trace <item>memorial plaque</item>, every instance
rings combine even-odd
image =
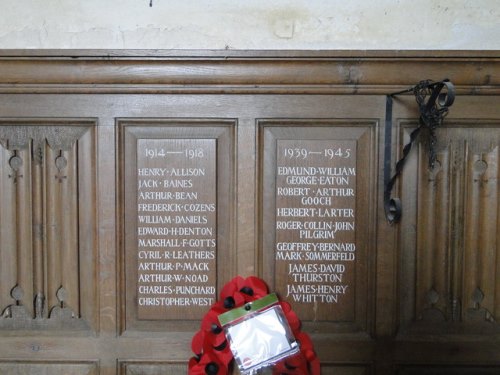
[[[198,319],[216,299],[216,249],[217,245],[216,222],[217,203],[216,198],[216,139],[137,139],[137,295],[138,319],[156,320],[161,319]]]
[[[276,276],[276,288],[285,299],[289,301],[303,320],[330,320],[334,314],[336,320],[351,319],[355,309],[356,215],[356,140],[277,140],[276,173],[275,268]]]

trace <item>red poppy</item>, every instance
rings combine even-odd
[[[220,294],[221,299],[226,309],[230,309],[241,306],[248,302],[250,302],[263,297],[268,294],[268,288],[264,281],[256,277],[251,276],[245,279],[240,276],[234,278],[223,287]]]
[[[226,284],[222,289],[220,295],[224,307],[228,310],[233,308],[242,306],[245,303],[245,299],[242,293],[239,292],[238,285],[238,281],[243,280],[239,275]]]
[[[218,317],[222,311],[215,307],[213,307],[205,316],[202,321],[201,325],[201,329],[205,334],[204,339],[209,343],[215,347],[221,346],[226,339],[225,335],[221,326],[218,320]]]
[[[195,357],[189,361],[189,375],[228,375],[228,367],[213,353],[204,353],[199,360]]]
[[[301,351],[306,360],[309,364],[310,370],[310,375],[320,375],[320,364],[313,347],[313,344],[310,338],[306,333],[302,332],[297,332],[296,338],[300,345]]]
[[[307,361],[300,352],[299,353],[281,360],[275,364],[274,363],[273,370],[273,374],[280,375],[310,375],[307,366]]]
[[[265,296],[269,293],[268,287],[265,282],[261,279],[253,276],[249,276],[245,281],[244,284],[239,290],[244,292],[244,293],[253,297],[253,300],[261,298]],[[249,288],[249,290],[246,293],[244,288]]]
[[[268,287],[263,280],[252,276],[245,279],[238,275],[223,287],[220,294],[221,299],[214,304],[202,320],[200,330],[193,336],[191,347],[196,356],[190,359],[188,375],[228,375],[228,368],[233,356],[223,330],[218,320],[218,316],[226,311],[263,297],[268,294]],[[302,375],[320,375],[319,361],[314,351],[312,343],[308,335],[300,331],[300,321],[288,302],[280,301],[280,305],[291,328],[300,345],[300,352],[294,356],[286,358],[273,365],[273,374]]]
[[[308,361],[313,361],[316,357],[316,355],[313,348],[313,344],[310,338],[306,333],[302,332],[299,332],[296,334],[296,338],[300,345],[300,349],[304,356]]]
[[[193,352],[197,355],[201,355],[202,354],[204,341],[205,336],[205,332],[202,330],[200,330],[193,336],[191,344],[191,348]]]
[[[224,363],[227,367],[233,359],[233,354],[230,348],[229,342],[226,340],[220,345],[216,347],[211,346],[211,348],[218,357],[222,363]],[[210,351],[208,347],[206,347],[205,352],[206,352]]]
[[[292,330],[294,334],[300,330],[301,323],[298,317],[295,312],[291,309],[291,307],[289,303],[285,301],[280,301],[280,304],[287,320],[289,325]]]

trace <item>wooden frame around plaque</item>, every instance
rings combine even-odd
[[[221,260],[228,264],[231,238],[225,234],[230,232],[231,218],[232,162],[229,156],[232,152],[234,120],[153,120],[149,119],[139,120],[119,120],[121,155],[121,183],[124,203],[123,228],[123,272],[125,311],[124,330],[159,330],[163,328],[192,329],[202,317],[210,304],[214,302],[222,280],[228,280],[232,267],[218,267]]]
[[[261,246],[264,276],[278,293],[293,306],[305,324],[311,328],[337,332],[351,332],[364,331],[369,327],[366,318],[367,298],[370,293],[369,277],[371,265],[367,256],[372,245],[366,241],[373,226],[374,197],[370,192],[376,171],[373,156],[376,150],[374,134],[377,122],[350,120],[263,120],[259,122],[261,140],[263,144],[261,157],[262,167],[261,186],[263,199],[262,206],[274,208],[261,211],[263,228],[274,228],[263,232]]]

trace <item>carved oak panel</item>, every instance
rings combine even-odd
[[[498,138],[500,121],[499,51],[97,51],[9,51],[0,51],[0,358],[0,373],[132,375],[185,374],[191,351],[190,343],[205,309],[186,313],[182,304],[171,310],[139,308],[139,298],[151,298],[156,291],[197,291],[184,283],[169,284],[167,270],[184,282],[189,274],[216,290],[235,275],[264,277],[272,289],[289,296],[320,358],[323,374],[363,375],[386,374],[496,374],[500,363],[499,302]],[[383,209],[384,115],[387,94],[409,88],[422,79],[441,79],[449,77],[457,88],[456,101],[437,136],[439,165],[428,171],[425,139],[415,148],[393,192],[403,199],[403,220],[395,226],[386,222]],[[215,243],[215,259],[176,259],[152,273],[158,249],[146,249],[139,259],[138,247],[160,243],[174,230],[182,237],[189,232]],[[141,226],[137,204],[150,205],[152,199],[174,198],[196,200],[216,210],[167,228],[143,210]],[[392,161],[396,160],[419,116],[410,92],[394,99]],[[205,175],[166,180],[139,174],[139,169],[170,168],[160,161],[162,150],[176,152],[181,146],[193,160],[171,153],[174,168],[204,170]],[[299,251],[277,248],[277,243],[293,243],[304,252],[314,253],[307,246],[347,250],[339,244],[355,243],[355,251],[337,251],[339,260],[312,258],[331,255],[284,255]],[[345,218],[300,217],[298,213],[324,212],[337,213],[344,207]],[[197,148],[208,151],[202,165],[196,166]],[[338,176],[330,176],[327,168],[347,168]],[[292,184],[299,176],[310,185]],[[212,288],[207,295],[194,297],[213,299]]]
[[[232,269],[230,252],[231,234],[232,149],[234,121],[222,120],[145,120],[119,120],[119,129],[121,136],[121,170],[124,205],[123,227],[124,233],[124,269],[123,278],[125,305],[125,326],[129,329],[159,329],[172,326],[177,328],[197,324],[209,307],[217,298],[217,291],[223,281],[228,279]]]
[[[448,121],[446,125],[437,132],[437,161],[433,169],[428,168],[428,146],[423,136],[406,169],[402,184],[406,217],[402,224],[402,231],[407,234],[402,245],[403,260],[401,274],[407,275],[403,280],[401,293],[403,332],[483,333],[488,334],[500,334],[500,327],[497,322],[500,318],[500,291],[497,283],[500,267],[499,230],[500,214],[498,181],[500,172],[499,166],[500,128],[498,123],[482,121]],[[401,123],[402,139],[407,139],[412,123]]]
[[[96,268],[95,229],[96,222],[95,211],[95,122],[91,120],[33,120],[0,121],[0,272],[2,279],[0,286],[0,330],[89,330],[96,322],[96,286],[94,278]]]
[[[374,198],[370,185],[373,181],[375,170],[373,162],[375,123],[348,121],[311,120],[307,121],[260,121],[261,135],[263,144],[261,178],[263,199],[262,204],[262,252],[265,277],[280,295],[291,304],[304,321],[311,322],[311,329],[350,331],[366,330],[370,306],[367,300],[371,283],[370,275],[374,252],[370,249]]]

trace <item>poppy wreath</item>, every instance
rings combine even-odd
[[[219,315],[234,308],[240,307],[247,303],[252,302],[269,294],[268,286],[262,279],[252,276],[245,279],[238,275],[223,287],[220,294],[220,300],[214,303],[202,320],[200,329],[193,337],[191,345],[192,350],[196,355],[189,360],[188,375],[228,375],[233,361],[233,356],[224,332],[218,320]],[[295,337],[299,344],[300,350],[297,354],[283,359],[273,365],[273,374],[280,375],[320,375],[320,367],[319,360],[315,354],[312,342],[309,336],[301,330],[301,322],[287,301],[280,301],[284,314]]]

